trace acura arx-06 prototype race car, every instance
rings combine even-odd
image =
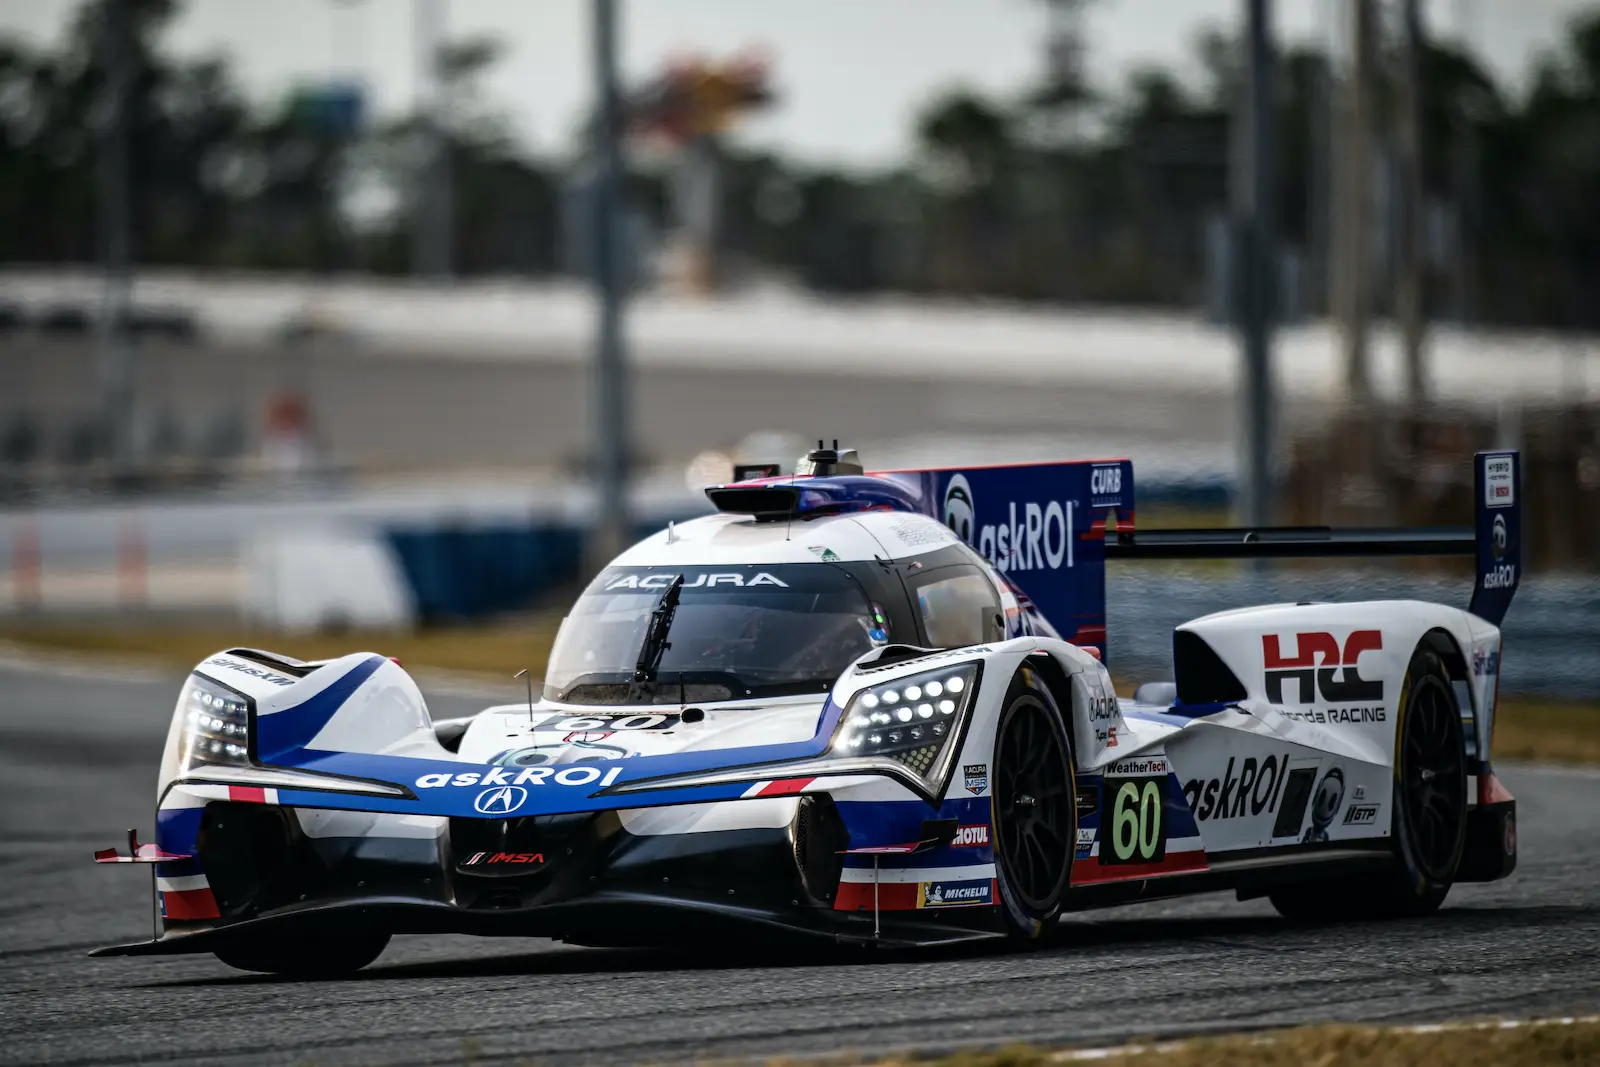
[[[98,956],[210,952],[238,968],[309,975],[350,972],[374,960],[394,933],[454,932],[548,937],[588,946],[700,943],[726,932],[898,946],[987,936],[1040,940],[1065,910],[1220,889],[1269,900],[1291,919],[1420,915],[1436,910],[1454,882],[1500,879],[1515,866],[1515,808],[1489,766],[1503,617],[1519,578],[1519,461],[1512,451],[1477,456],[1474,529],[1409,531],[1308,528],[1134,533],[1133,465],[1125,460],[864,474],[852,452],[818,449],[795,476],[753,478],[707,489],[715,513],[661,531],[627,550],[592,580],[560,627],[538,695],[464,719],[434,721],[408,673],[379,653],[309,663],[248,648],[223,650],[195,667],[177,701],[158,781],[154,842],[96,854],[101,862],[151,863],[159,922],[154,940],[99,949]],[[1469,609],[1412,601],[1277,604],[1209,614],[1174,631],[1172,676],[1119,700],[1108,669],[1104,590],[1107,560],[1412,554],[1475,556],[1476,582]]]

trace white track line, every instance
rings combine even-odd
[[[1344,1025],[1403,1034],[1429,1034],[1464,1031],[1494,1031],[1547,1026],[1563,1026],[1600,1023],[1600,1014],[1588,1016],[1495,1020],[1473,1022],[1461,1021],[1401,1026],[1386,1026],[1357,1023],[1324,1025]],[[1207,1040],[1225,1035],[1200,1035],[1195,1037],[1152,1044],[1139,1044],[1063,1050],[1050,1057],[1055,1062],[1090,1061],[1148,1053],[1167,1053],[1201,1040]],[[1262,1035],[1253,1039],[1252,1044],[1275,1044],[1280,1038],[1273,1035]]]

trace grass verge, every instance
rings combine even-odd
[[[962,1053],[932,1061],[887,1061],[925,1067],[1040,1067],[1089,1061],[1108,1067],[1347,1067],[1370,1064],[1379,1067],[1545,1067],[1600,1063],[1600,1021],[1543,1020],[1516,1024],[1451,1025],[1435,1028],[1390,1028],[1331,1025],[1247,1035],[1233,1035],[1110,1050],[1052,1050],[1013,1046],[989,1053]]]
[[[0,642],[48,651],[123,656],[186,669],[221,648],[259,647],[301,658],[325,658],[357,651],[370,651],[396,657],[411,669],[470,673],[488,680],[508,681],[517,670],[528,666],[537,678],[541,674],[561,617],[553,612],[502,621],[490,625],[429,628],[412,632],[360,631],[319,635],[289,635],[226,625],[193,628],[40,623],[0,626]],[[1600,765],[1600,708],[1594,704],[1502,697],[1496,723],[1493,751],[1496,758],[1566,764]]]

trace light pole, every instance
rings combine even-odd
[[[131,33],[126,0],[105,0],[101,9],[101,50],[106,75],[97,169],[99,208],[99,248],[103,274],[101,309],[97,324],[104,445],[116,473],[125,473],[133,461],[132,422],[134,352],[132,348],[131,297],[130,205],[127,120],[128,101],[134,78]]]
[[[1274,218],[1273,131],[1274,116],[1273,95],[1274,63],[1269,0],[1246,0],[1248,74],[1239,132],[1243,139],[1242,165],[1234,174],[1234,200],[1240,249],[1239,326],[1243,361],[1240,396],[1243,439],[1241,511],[1245,523],[1254,526],[1270,525],[1272,515],[1272,451],[1274,435],[1271,370],[1271,345],[1278,276]]]
[[[622,172],[621,144],[623,111],[616,70],[617,16],[615,0],[593,0],[594,51],[598,121],[590,232],[594,244],[592,258],[598,310],[591,416],[591,462],[597,502],[595,526],[590,547],[591,568],[598,569],[624,547],[629,531],[627,488],[630,439],[628,419],[628,382],[622,330],[624,283],[618,239]]]

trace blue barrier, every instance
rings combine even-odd
[[[583,580],[583,549],[587,531],[580,526],[548,523],[390,529],[384,532],[408,583],[419,619],[426,622],[466,620],[530,608],[549,594]],[[638,526],[633,536],[642,538],[662,528],[662,522]]]

